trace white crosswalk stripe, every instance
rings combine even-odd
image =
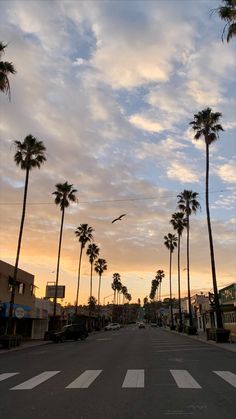
[[[83,373],[66,387],[68,389],[83,388],[87,388],[94,382],[97,377],[101,374],[102,370],[87,370]]]
[[[193,377],[187,370],[181,369],[170,369],[170,373],[179,389],[202,389],[201,385]],[[68,389],[86,389],[90,387],[95,380],[99,377],[103,370],[99,369],[100,370],[86,370],[81,374],[64,388]],[[45,371],[9,389],[11,390],[29,390],[33,389],[61,372],[62,371]],[[145,388],[145,369],[127,369],[125,377],[122,386],[123,389],[128,388]],[[216,374],[227,383],[236,389],[236,374],[229,371],[213,371],[209,374]],[[0,373],[0,382],[20,374],[19,372],[7,373]]]
[[[236,388],[236,374],[234,374],[228,371],[212,371],[219,376],[234,387]]]
[[[144,388],[144,370],[142,369],[131,369],[127,371],[124,381],[122,385],[122,388]]]
[[[6,380],[7,379],[20,373],[16,372],[14,373],[4,373],[0,374],[0,381]]]
[[[20,384],[16,386],[11,388],[10,390],[30,390],[34,388],[40,384],[46,381],[50,378],[59,373],[61,371],[46,371],[42,373]]]
[[[170,370],[171,373],[176,383],[179,388],[191,388],[200,389],[201,387],[197,382],[190,374],[187,370]]]

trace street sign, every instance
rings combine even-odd
[[[56,286],[54,285],[47,285],[46,288],[46,298],[54,298],[55,296],[55,290]],[[57,288],[57,298],[65,298],[65,286],[63,285],[58,285]]]

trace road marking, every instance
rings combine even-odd
[[[171,373],[176,383],[179,388],[191,388],[200,389],[201,387],[193,377],[191,376],[187,370],[170,370]]]
[[[236,374],[234,374],[228,371],[212,371],[219,376],[234,387],[236,388]]]
[[[7,379],[20,373],[17,372],[15,373],[4,373],[0,374],[0,381],[6,380]]]
[[[131,370],[132,369],[128,370],[127,371],[124,381],[122,385],[122,388],[144,388],[144,371],[143,369]]]
[[[99,375],[101,374],[102,370],[87,370],[83,373],[76,379],[72,382],[66,387],[67,389],[76,388],[88,388]]]
[[[61,371],[46,371],[42,373],[20,384],[16,386],[11,388],[10,390],[30,390],[34,388],[60,372]]]
[[[112,341],[112,338],[97,338],[99,339],[95,339],[98,341]]]
[[[167,350],[169,352],[175,352],[190,351],[207,350],[209,350],[213,348],[205,347],[195,347],[193,348],[189,347],[191,348],[187,348],[171,349],[155,350],[156,353],[160,353],[165,352],[166,354]]]

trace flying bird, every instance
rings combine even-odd
[[[121,215],[117,218],[112,221],[113,224],[115,222],[122,219],[122,217],[123,217],[127,214],[123,214]]]

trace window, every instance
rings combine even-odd
[[[34,285],[32,284],[30,284],[30,294],[33,295],[34,295]]]
[[[25,291],[25,284],[21,282],[21,283],[16,284],[18,285],[18,291],[20,295],[23,295]]]

